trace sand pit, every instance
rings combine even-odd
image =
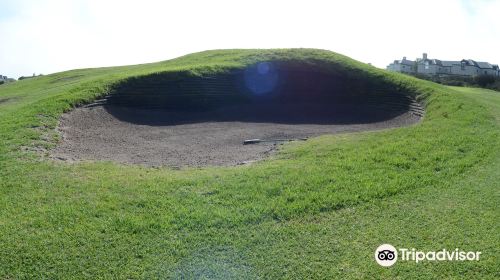
[[[369,108],[357,106],[339,108],[318,104],[308,104],[296,105],[290,104],[279,106],[243,106],[222,108],[214,111],[197,113],[174,112],[113,106],[97,106],[77,109],[63,116],[59,128],[62,133],[63,141],[51,154],[56,158],[70,160],[108,160],[122,163],[141,164],[149,166],[168,166],[172,167],[191,166],[195,167],[211,165],[220,166],[230,166],[259,160],[264,158],[274,151],[281,142],[268,142],[250,145],[243,145],[243,140],[257,138],[265,140],[282,139],[294,139],[335,133],[383,129],[412,124],[418,121],[420,117],[410,112],[403,113],[386,120]],[[355,120],[347,112],[357,112]]]
[[[336,133],[383,129],[408,125],[418,122],[423,113],[422,108],[413,98],[393,85],[370,79],[362,80],[357,73],[341,72],[327,66],[312,66],[301,63],[283,62],[265,62],[243,69],[206,76],[195,75],[189,72],[161,73],[128,79],[116,85],[106,98],[88,106],[75,109],[62,117],[58,128],[62,135],[62,141],[52,152],[52,158],[71,161],[88,160],[103,160],[152,166],[190,167],[211,166],[230,166],[260,160],[273,153],[282,142],[272,142],[276,139],[296,139]],[[243,145],[244,140],[257,138],[270,141],[251,145]]]

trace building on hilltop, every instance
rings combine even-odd
[[[446,75],[469,76],[477,76],[484,75],[500,77],[500,70],[498,65],[494,65],[487,62],[479,62],[469,59],[463,59],[460,61],[447,61],[436,59],[429,59],[426,53],[424,53],[422,58],[418,58],[413,62],[404,57],[403,60],[397,60],[387,66],[387,70],[397,72],[411,74],[421,74],[434,76],[437,75]],[[410,63],[414,66],[409,67]]]

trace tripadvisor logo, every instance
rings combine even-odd
[[[397,260],[397,252],[396,248],[389,244],[383,244],[378,247],[375,252],[375,259],[378,264],[382,266],[387,267],[392,266]]]
[[[382,244],[375,251],[375,259],[378,264],[382,266],[387,267],[394,265],[398,259],[401,261],[411,261],[417,263],[424,261],[479,261],[481,252],[475,251],[463,251],[458,249],[452,250],[443,249],[439,251],[419,251],[414,248],[410,249],[402,248],[397,249],[393,246],[389,244]]]

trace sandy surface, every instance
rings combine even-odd
[[[280,144],[271,142],[251,145],[243,145],[244,140],[257,138],[265,140],[303,138],[335,133],[374,130],[409,125],[418,122],[420,118],[408,112],[389,113],[385,110],[352,106],[335,108],[319,104],[294,104],[276,106],[269,105],[250,105],[223,108],[208,112],[174,112],[110,106],[81,107],[62,116],[58,129],[62,135],[62,141],[51,153],[52,158],[67,161],[92,160],[104,160],[151,166],[168,166],[175,167],[190,166],[195,167],[211,165],[220,166],[235,165],[262,159],[274,152]]]

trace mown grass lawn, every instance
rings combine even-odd
[[[473,278],[492,279],[499,277],[498,261],[500,244],[499,232],[500,132],[500,96],[498,92],[475,89],[449,88],[408,77],[387,73],[330,52],[314,50],[234,50],[205,52],[155,64],[71,71],[0,86],[0,271],[0,277],[7,279],[30,278],[42,279],[103,278],[133,279],[140,278],[315,278],[319,279],[344,278]],[[260,61],[289,59],[311,63],[327,63],[336,71],[346,71],[362,80],[383,80],[415,95],[426,104],[426,116],[422,123],[410,127],[373,132],[324,136],[302,143],[287,144],[275,158],[253,165],[240,167],[173,170],[120,165],[104,162],[72,164],[54,163],[41,156],[43,150],[55,146],[58,136],[54,131],[59,116],[75,105],[90,101],[104,94],[119,80],[150,73],[185,70],[201,74],[242,67]],[[483,251],[480,262],[398,263],[390,268],[381,268],[373,259],[374,248],[383,243],[424,250],[458,249]]]

